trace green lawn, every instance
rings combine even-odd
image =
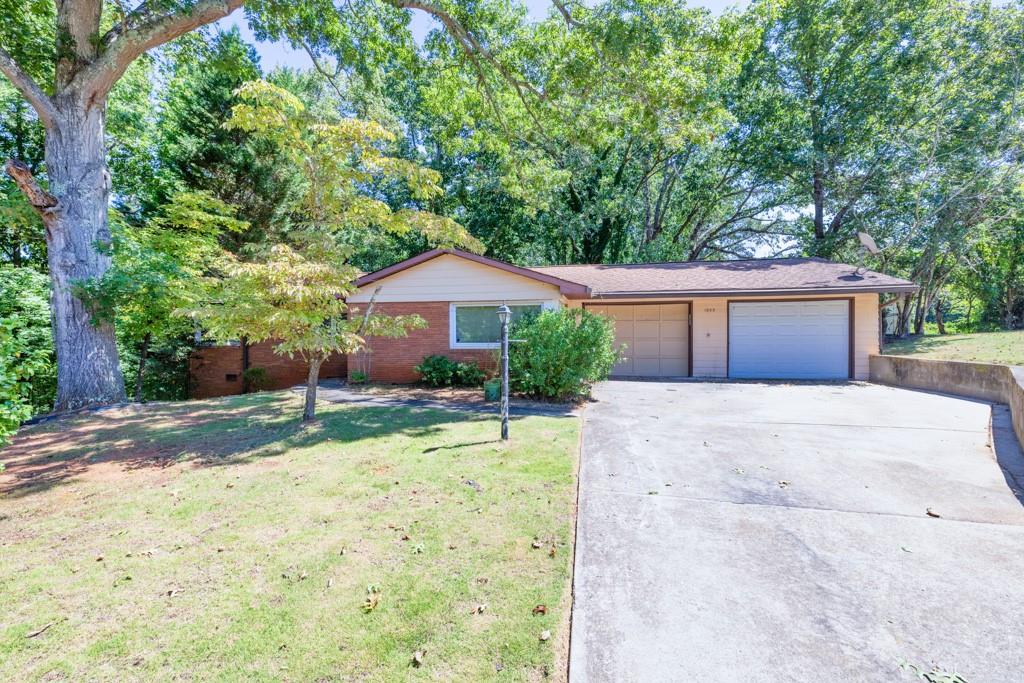
[[[984,362],[1015,365],[1024,365],[1024,330],[952,335],[931,335],[885,344],[884,354],[892,355],[913,355],[927,358]]]
[[[579,420],[574,417],[529,417],[513,421],[511,444],[498,442],[496,419],[450,412],[319,404],[320,424],[303,430],[298,424],[299,400],[285,392],[114,412],[26,429],[0,456],[7,467],[0,484],[0,680],[221,680],[236,681],[559,680],[565,672]],[[420,667],[411,665],[415,651],[424,652]],[[547,614],[532,613],[542,603]]]

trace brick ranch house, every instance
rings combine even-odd
[[[613,369],[613,376],[796,379],[868,379],[868,356],[879,351],[879,295],[916,291],[913,282],[817,258],[798,258],[615,265],[579,265],[526,268],[454,249],[433,249],[358,279],[358,291],[347,300],[352,309],[365,309],[376,290],[376,311],[391,314],[420,314],[429,326],[400,339],[370,339],[368,352],[333,359],[322,369],[321,378],[342,377],[354,371],[364,371],[372,382],[409,383],[420,379],[413,369],[426,355],[441,354],[460,361],[475,360],[483,367],[493,367],[498,330],[495,308],[505,302],[515,315],[543,309],[584,308],[614,318],[617,342],[627,345],[624,359]],[[240,393],[245,350],[249,367],[265,367],[273,389],[301,383],[306,376],[303,362],[274,355],[268,343],[247,347],[213,347],[196,350],[192,358],[193,393],[196,397]]]

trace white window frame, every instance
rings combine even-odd
[[[540,306],[542,311],[555,310],[555,304],[548,300],[516,300],[512,301],[486,301],[449,303],[449,348],[453,350],[466,349],[480,349],[484,350],[500,348],[500,342],[489,343],[485,342],[457,342],[456,325],[456,309],[460,307],[500,306],[504,304],[511,306]]]

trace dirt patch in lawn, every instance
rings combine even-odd
[[[177,465],[199,466],[219,462],[233,455],[266,446],[300,430],[297,421],[281,420],[281,411],[287,406],[298,405],[296,398],[285,394],[267,395],[253,404],[237,405],[236,397],[174,404],[135,405],[53,419],[23,428],[8,447],[0,451],[0,460],[6,468],[0,474],[0,495],[18,495],[50,487],[70,479],[113,480],[139,470],[160,470]]]

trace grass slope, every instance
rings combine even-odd
[[[927,358],[983,362],[1016,365],[1024,365],[1024,330],[954,335],[930,335],[887,343],[884,350],[885,355],[913,355]]]
[[[561,675],[558,650],[566,643],[578,425],[577,418],[531,417],[515,420],[511,444],[498,442],[496,419],[450,412],[321,404],[319,425],[301,429],[298,398],[278,393],[106,413],[26,430],[0,457],[7,466],[0,485],[0,680],[196,680],[255,681],[534,680]],[[424,650],[423,665],[412,667],[411,656]],[[368,597],[379,602],[370,612],[362,609]],[[537,604],[546,604],[548,614],[532,614]],[[552,630],[551,640],[539,640],[542,630]]]

